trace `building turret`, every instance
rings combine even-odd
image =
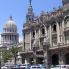
[[[32,0],[29,0],[30,6],[29,4],[28,12],[26,16],[26,21],[29,22],[30,21],[31,23],[34,19],[34,15],[32,6],[31,1]]]

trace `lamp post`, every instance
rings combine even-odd
[[[47,38],[44,38],[43,45],[44,57],[45,64],[47,69],[49,69],[49,65],[48,56],[48,52],[49,44],[48,40],[45,39]]]
[[[60,47],[60,43],[58,43],[59,51],[59,61],[60,69],[61,69],[61,63],[60,65],[61,59],[61,52]]]
[[[36,65],[36,49],[37,51],[36,47],[33,47],[33,49],[34,61],[33,61]]]
[[[37,57],[36,52],[38,48],[38,38],[34,40],[33,45],[33,52],[34,58],[34,62],[36,65],[36,61]]]
[[[58,43],[59,51],[59,61],[60,69],[61,69],[61,49],[60,48],[62,40],[62,35],[60,33],[59,38],[60,36],[60,42]]]

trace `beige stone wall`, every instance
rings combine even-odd
[[[30,50],[30,34],[29,33],[25,33],[25,50]]]
[[[30,34],[29,33],[25,33],[25,41],[26,43],[30,43]]]

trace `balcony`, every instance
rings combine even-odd
[[[41,38],[45,38],[45,34],[41,34],[40,37]]]
[[[61,44],[58,44],[54,46],[49,47],[49,50],[59,50],[59,47],[61,49],[65,49],[69,48],[69,44],[59,43]]]
[[[64,30],[65,34],[67,32],[69,32],[69,27],[65,27]]]
[[[56,31],[52,31],[52,35],[54,36],[58,34],[57,33]]]
[[[35,37],[32,37],[31,40],[35,40]]]

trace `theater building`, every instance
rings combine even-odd
[[[22,59],[22,63],[29,63],[33,64],[33,62],[36,62],[38,64],[43,64],[41,63],[45,62],[51,65],[65,64],[69,64],[69,0],[62,0],[63,7],[59,7],[59,8],[55,10],[50,13],[41,12],[40,16],[36,17],[33,11],[32,5],[31,4],[31,0],[30,0],[30,4],[28,10],[28,12],[26,16],[26,21],[23,26],[23,30],[24,42],[24,47],[23,52],[21,52]]]

